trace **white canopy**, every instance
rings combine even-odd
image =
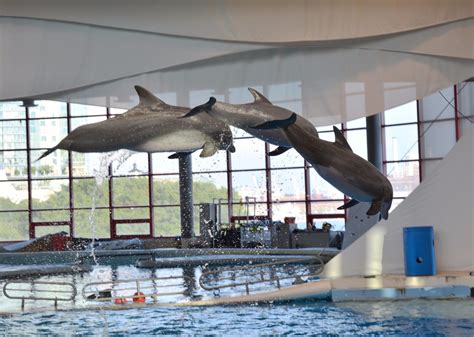
[[[302,102],[292,107],[318,125],[323,125],[367,116],[421,97],[474,76],[474,4],[471,0],[359,1],[264,1],[150,1],[103,0],[99,1],[0,0],[0,100],[32,98],[60,100],[129,109],[136,103],[132,85],[141,84],[156,93],[175,92],[178,104],[191,104],[190,98],[206,101],[211,94],[233,103],[250,101],[251,97],[246,91],[228,98],[229,90],[254,86],[263,90],[271,100],[283,100],[287,95]],[[279,93],[272,96],[271,87],[279,85]]]

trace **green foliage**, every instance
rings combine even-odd
[[[73,183],[73,202],[75,208],[89,208],[84,210],[74,210],[75,233],[77,237],[110,237],[109,194],[109,189],[107,180],[98,186],[94,179],[75,179]],[[115,208],[114,213],[114,219],[149,219],[149,190],[147,177],[130,177],[128,178],[113,178],[113,206],[131,206],[123,208]],[[154,207],[155,236],[174,236],[180,234],[179,184],[177,180],[154,180],[154,204],[164,207]],[[0,198],[0,210],[25,210],[21,212],[0,212],[0,240],[21,240],[28,239],[28,205],[26,200],[16,204],[5,198]],[[33,211],[33,221],[68,221],[70,216],[69,203],[69,189],[67,185],[62,185],[59,191],[52,193],[47,200],[41,201],[36,199],[32,201],[34,209],[62,209],[58,210]],[[194,181],[193,186],[194,204],[210,202],[214,199],[227,199],[227,189],[223,187],[218,187],[211,181]],[[147,233],[147,224],[137,224],[135,228],[131,225],[119,225],[118,234],[130,234]],[[199,217],[199,209],[195,206],[194,213],[196,232],[198,231]],[[97,208],[92,215],[90,209],[94,201]],[[49,227],[50,232],[56,232],[55,227]],[[142,208],[137,206],[147,206]],[[95,222],[95,227],[91,224]]]

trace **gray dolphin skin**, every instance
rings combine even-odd
[[[75,129],[54,147],[46,151],[38,160],[48,155],[57,149],[69,150],[77,152],[107,152],[122,149],[151,153],[156,152],[179,152],[169,157],[176,158],[183,153],[190,153],[202,148],[200,157],[210,157],[219,150],[227,150],[234,153],[233,139],[231,130],[225,123],[207,114],[203,114],[186,119],[178,118],[190,110],[189,108],[169,105],[159,99],[143,87],[134,86],[140,100],[139,104],[128,111],[116,117],[101,122],[84,125]]]
[[[371,202],[371,206],[366,215],[374,215],[380,212],[380,216],[384,219],[388,219],[388,213],[391,206],[393,195],[393,190],[390,181],[374,166],[368,161],[353,153],[346,139],[338,128],[333,127],[336,142],[329,142],[315,137],[307,132],[296,123],[292,124],[290,118],[286,124],[282,129],[286,134],[293,148],[307,161],[313,166],[320,176],[340,191],[352,198],[349,202],[337,209],[343,209],[351,207],[360,202]]]
[[[193,108],[185,117],[194,116],[202,112],[206,112],[212,116],[223,121],[229,125],[242,129],[257,138],[279,147],[270,153],[270,155],[277,155],[283,153],[292,147],[285,133],[282,129],[277,128],[265,129],[261,127],[255,128],[257,126],[261,126],[270,121],[273,126],[276,120],[285,121],[295,113],[287,109],[274,105],[264,96],[256,90],[252,88],[247,88],[254,98],[254,102],[242,104],[230,104],[216,101],[213,97],[205,104]],[[295,123],[312,136],[319,137],[313,124],[301,116],[297,115]]]

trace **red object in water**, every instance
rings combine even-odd
[[[50,240],[50,246],[52,251],[62,251],[66,250],[66,246],[68,239],[68,237],[63,235],[53,235]]]
[[[133,301],[135,303],[144,303],[145,301],[145,296],[143,292],[137,292],[134,294]]]
[[[117,304],[126,304],[127,302],[126,298],[120,297],[119,298],[115,298],[114,303]]]

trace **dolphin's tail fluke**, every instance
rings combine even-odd
[[[185,118],[190,117],[202,112],[209,112],[212,108],[212,107],[216,102],[216,98],[212,97],[210,97],[209,101],[201,105],[197,106],[192,109],[185,115],[180,117],[181,118]]]
[[[297,114],[293,113],[289,118],[282,120],[275,120],[263,123],[259,125],[255,126],[252,127],[252,129],[266,130],[280,128],[285,128],[292,124],[296,122],[297,118]]]
[[[56,147],[52,147],[54,148],[49,149],[46,151],[37,159],[34,161],[36,162],[47,156],[53,152],[58,148]]]

